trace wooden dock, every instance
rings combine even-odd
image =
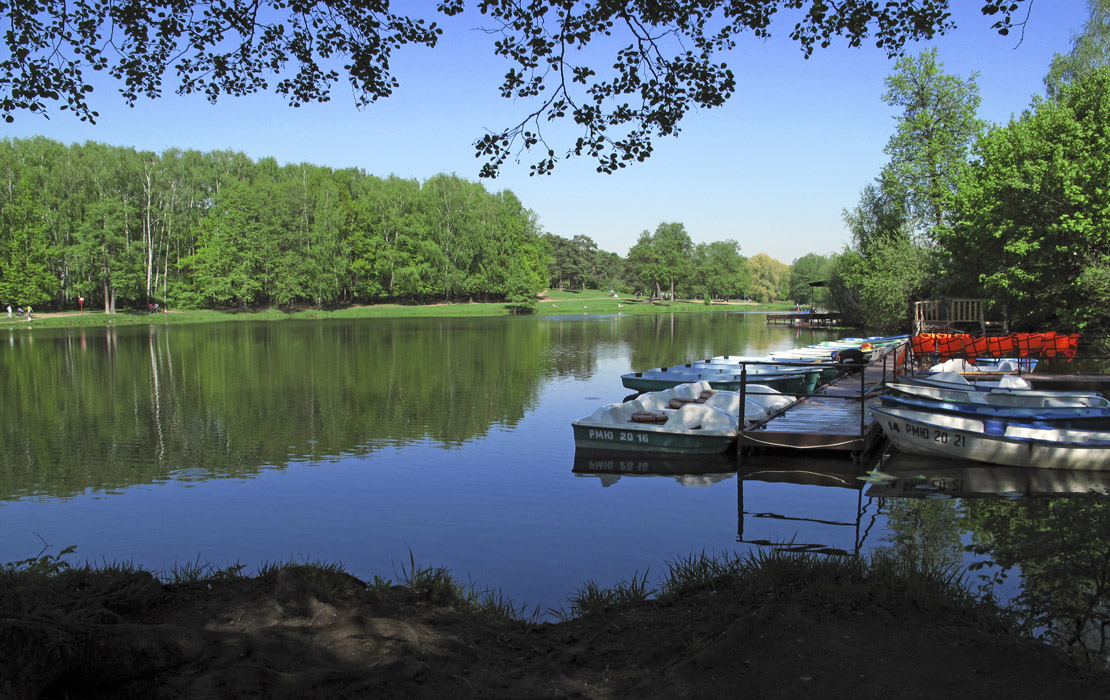
[[[856,459],[867,454],[880,443],[883,437],[879,425],[864,408],[864,399],[877,395],[881,390],[884,380],[891,381],[905,359],[908,343],[886,349],[878,349],[869,364],[860,372],[846,374],[819,388],[814,394],[803,397],[770,417],[740,432],[738,443],[742,460],[744,451],[773,450],[806,450],[847,453]]]

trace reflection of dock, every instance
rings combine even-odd
[[[879,513],[877,509],[868,513],[871,503],[863,499],[864,482],[859,479],[866,467],[851,461],[775,456],[757,456],[747,461],[738,471],[738,541],[787,552],[841,555],[858,554]],[[821,500],[823,508],[807,512],[796,512],[796,498],[787,493],[780,504],[768,503],[764,494],[757,510],[745,508],[745,495],[758,483],[793,485],[799,488],[815,487],[829,490]],[[830,517],[827,505],[831,501],[843,501],[841,507],[852,507],[851,520]],[[849,528],[852,532],[850,548],[828,544],[843,539],[843,532]],[[776,530],[780,533],[776,536],[765,534]],[[838,513],[848,514],[837,508]]]
[[[879,513],[863,495],[865,482],[860,480],[867,466],[847,460],[761,455],[751,457],[737,472],[735,459],[723,455],[689,456],[666,456],[606,451],[576,450],[573,471],[576,476],[599,478],[602,487],[614,486],[624,477],[665,477],[674,479],[684,486],[717,486],[735,476],[737,483],[737,542],[787,552],[838,555],[858,554]],[[749,508],[755,500],[757,509],[745,509],[746,497]],[[820,495],[814,498],[815,488]]]
[[[885,379],[889,381],[905,358],[907,344],[890,348],[878,348],[870,363],[860,372],[845,374],[768,418],[741,432],[738,443],[741,449],[814,450],[849,453],[855,458],[868,453],[883,439],[878,423],[864,408],[864,399],[877,394]]]

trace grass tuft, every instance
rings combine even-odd
[[[617,609],[641,603],[647,600],[655,593],[654,589],[649,589],[646,582],[648,571],[641,576],[635,571],[630,580],[621,580],[612,587],[603,589],[595,580],[587,580],[569,599],[570,609],[566,610],[561,607],[557,609],[550,609],[549,613],[562,621],[575,618],[604,615]]]

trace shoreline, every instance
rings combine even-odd
[[[585,296],[564,292],[555,297],[541,297],[534,313],[516,314],[506,302],[462,302],[419,305],[386,304],[374,305],[357,305],[328,309],[305,307],[282,309],[274,307],[251,309],[174,310],[153,312],[123,310],[112,314],[87,309],[83,312],[75,310],[35,312],[29,322],[26,317],[13,315],[10,319],[0,313],[0,328],[27,328],[100,327],[130,325],[164,325],[188,323],[381,318],[446,318],[518,316],[530,317],[580,315],[632,315],[737,311],[771,312],[792,309],[795,305],[784,302],[761,304],[753,302],[715,302],[707,304],[700,300],[678,300],[674,302],[649,302],[635,298],[596,296],[597,291],[587,291]]]
[[[17,700],[63,697],[75,699],[249,697],[283,700],[349,697],[420,698],[566,698],[666,700],[673,698],[735,698],[739,694],[771,699],[863,697],[934,698],[938,696],[1093,699],[1105,697],[1106,674],[1077,668],[1062,651],[1014,634],[992,604],[979,601],[949,579],[893,561],[766,553],[713,559],[695,556],[677,563],[662,588],[646,600],[633,581],[608,590],[585,585],[571,602],[574,615],[557,622],[531,622],[499,595],[460,585],[442,568],[403,567],[398,580],[359,580],[338,566],[314,563],[274,565],[253,578],[240,577],[237,567],[170,584],[128,566],[70,569],[56,556],[23,561],[38,572],[0,567],[0,604],[22,613],[0,619],[0,650],[8,662],[0,673],[0,696]]]

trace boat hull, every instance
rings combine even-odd
[[[1049,407],[1054,406],[1077,407],[1110,407],[1110,401],[1100,394],[1093,392],[1070,392],[996,389],[989,392],[980,392],[973,390],[940,388],[908,384],[899,382],[886,384],[886,391],[899,395],[941,401],[988,404],[998,406],[1027,407]]]
[[[974,419],[1005,420],[1044,427],[1067,428],[1093,430],[1110,430],[1110,408],[1080,407],[1043,407],[1000,406],[983,403],[948,401],[885,394],[879,397],[881,406],[944,414]]]
[[[777,410],[793,402],[793,398],[763,386],[749,386],[742,400],[739,393],[713,390],[707,382],[700,381],[642,395],[624,402],[602,406],[588,416],[573,422],[572,427],[576,449],[663,454],[718,454],[727,451],[735,444],[742,413],[746,425],[765,418]]]
[[[671,432],[646,426],[642,428],[593,425],[574,423],[572,427],[576,447],[595,450],[655,453],[718,454],[728,451],[736,442],[736,430],[720,434],[713,434],[703,431],[690,431],[683,433]],[[689,432],[702,432],[691,436]]]
[[[900,450],[912,454],[934,456],[1019,467],[1097,470],[1110,469],[1110,432],[1027,428],[1015,425],[993,424],[987,420],[938,415],[920,411],[874,406],[870,410],[891,442]]]
[[[739,373],[707,372],[648,371],[624,374],[621,378],[623,386],[631,390],[641,392],[652,392],[670,388],[687,383],[705,381],[714,389],[724,391],[739,391],[744,382]],[[763,374],[747,373],[746,383],[763,385],[785,393],[800,393],[806,377],[803,373]]]

